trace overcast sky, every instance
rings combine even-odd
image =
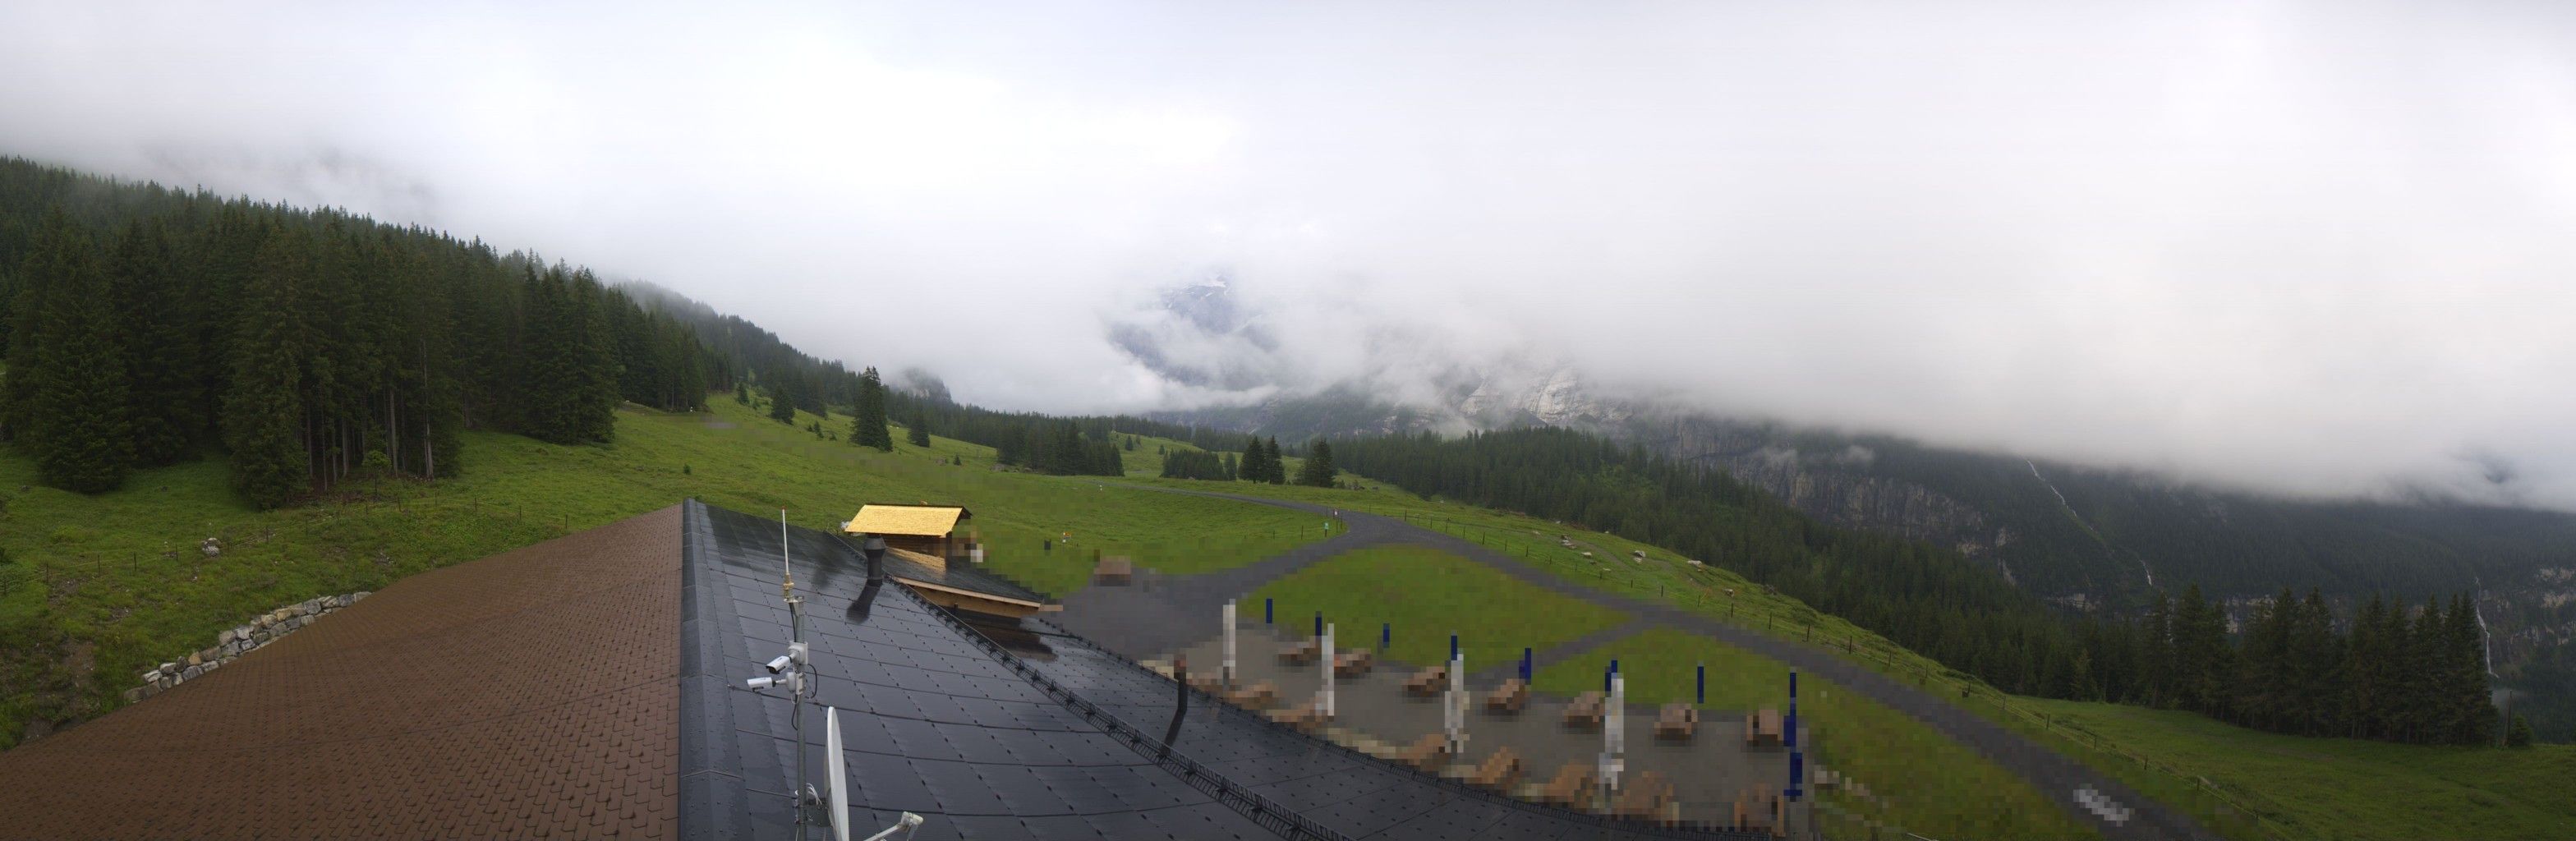
[[[2380,493],[2411,485],[2576,509],[2576,7],[2557,3],[1468,3],[608,4],[529,11],[518,4],[82,4],[0,5],[0,154],[420,223],[654,282],[759,322],[819,356],[940,373],[962,399],[1014,409],[1133,410],[1212,399],[1158,379],[1103,339],[1165,289],[1222,272],[1311,386],[1436,357],[1563,361],[1605,387],[1659,388],[1722,410],[2304,493]]]

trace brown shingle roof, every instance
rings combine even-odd
[[[218,670],[77,728],[0,753],[0,838],[265,838],[670,837],[675,833],[678,709],[680,512],[675,508],[406,579]]]

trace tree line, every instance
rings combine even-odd
[[[230,457],[233,484],[255,505],[272,508],[365,474],[434,478],[454,475],[465,465],[459,431],[495,428],[562,444],[609,439],[618,400],[675,410],[702,408],[710,382],[733,377],[734,366],[707,348],[685,322],[602,283],[591,272],[414,227],[397,227],[331,210],[307,210],[107,181],[14,160],[0,163],[0,347],[8,368],[0,384],[0,437],[30,456],[46,484],[91,493],[117,488],[132,469],[163,466],[215,451]]]
[[[2196,583],[2178,598],[2159,596],[2142,619],[2133,623],[2084,623],[2077,672],[2099,672],[2098,679],[2078,685],[2076,697],[2188,710],[2251,728],[2301,735],[2349,737],[2430,744],[2488,744],[2497,738],[2498,715],[2490,698],[2482,638],[2474,607],[2466,593],[2427,602],[2418,610],[2376,596],[2341,621],[2315,589],[2303,599],[2286,590],[2254,606],[2250,620],[2233,633],[2222,606],[2207,601]]]
[[[2464,596],[2411,613],[2403,607],[2364,606],[2342,634],[2320,600],[2276,599],[2241,636],[2228,633],[2224,611],[2202,598],[2196,586],[2137,621],[2066,620],[1983,565],[1929,543],[1825,525],[1717,469],[1680,463],[1572,430],[1537,428],[1443,437],[1431,433],[1346,439],[1328,444],[1345,469],[1421,493],[1543,518],[1654,544],[1730,569],[2012,693],[2050,697],[2116,701],[2199,711],[2252,728],[2418,742],[2480,742],[2496,733],[2472,610]]]

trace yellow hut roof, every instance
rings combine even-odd
[[[845,526],[846,533],[937,537],[947,535],[954,531],[959,520],[973,516],[967,509],[957,506],[867,504]]]

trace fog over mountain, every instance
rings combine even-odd
[[[2450,493],[2481,500],[2576,509],[2576,49],[2576,8],[2553,4],[1906,4],[1099,4],[457,6],[16,4],[0,9],[0,154],[422,223],[656,282],[854,363],[935,371],[960,399],[1006,408],[1131,411],[1241,402],[1353,383],[1398,401],[1439,398],[1479,375],[1578,376],[1588,394],[1645,395],[1721,411],[2303,494]],[[1188,295],[1223,277],[1226,312],[1193,310]]]

